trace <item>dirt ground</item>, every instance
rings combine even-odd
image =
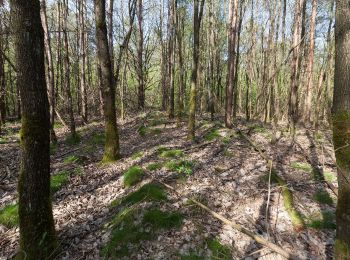
[[[189,202],[187,198],[196,198],[216,212],[258,234],[305,259],[332,259],[334,238],[334,223],[326,223],[324,212],[333,217],[335,209],[336,196],[325,181],[315,178],[315,171],[322,173],[333,187],[337,188],[331,132],[327,130],[321,130],[317,133],[304,129],[298,129],[294,143],[283,127],[278,128],[278,141],[271,145],[272,127],[258,122],[249,122],[237,121],[234,129],[226,130],[219,121],[212,122],[204,117],[199,120],[197,132],[198,139],[195,145],[186,140],[186,123],[169,122],[160,112],[136,117],[119,124],[122,159],[112,164],[104,165],[100,163],[103,153],[103,144],[90,141],[103,132],[103,123],[99,121],[78,128],[82,141],[76,145],[69,145],[64,141],[68,131],[63,127],[56,128],[58,144],[51,156],[51,174],[54,175],[64,170],[69,171],[69,180],[53,196],[53,212],[61,249],[57,259],[102,259],[101,250],[111,238],[110,220],[118,213],[118,209],[111,207],[111,202],[123,198],[146,183],[160,180],[174,187],[177,193],[167,189],[168,200],[155,203],[159,209],[181,212],[184,217],[180,227],[158,232],[154,238],[142,241],[137,245],[130,245],[131,253],[123,259],[220,259],[220,256],[213,256],[212,250],[205,242],[214,238],[227,248],[232,259],[282,259],[247,236],[229,227]],[[18,140],[19,122],[6,124],[0,144],[0,209],[16,201],[17,197],[16,185],[19,171],[19,159],[20,153]],[[143,176],[142,182],[128,188],[123,184],[123,173],[134,164],[144,168],[151,163],[164,163],[169,159],[159,158],[157,151],[160,146],[183,151],[182,159],[191,162],[192,171],[186,174],[186,178],[176,178],[176,173],[164,167],[151,172],[152,178],[148,175]],[[294,231],[290,216],[285,208],[280,185],[267,182],[270,171],[269,166],[259,153],[237,131],[242,130],[272,161],[278,175],[282,177],[293,194],[295,208],[300,212],[306,223],[306,228],[299,232]],[[0,223],[0,259],[12,258],[18,251],[19,228],[15,227],[9,228]],[[316,197],[321,192],[331,198],[331,203],[326,203]],[[67,164],[68,156],[75,156],[81,159]],[[147,131],[140,135],[140,126]],[[141,207],[147,207],[147,202],[143,202]],[[195,253],[199,258],[189,257]]]

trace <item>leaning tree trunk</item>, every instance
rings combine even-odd
[[[333,113],[333,136],[336,159],[337,163],[339,192],[338,190],[338,200],[336,214],[337,229],[335,247],[335,259],[350,259],[350,148],[348,144],[350,143],[350,57],[350,7],[348,1],[342,0],[337,0],[336,5],[335,48],[335,65],[334,86]]]
[[[117,160],[120,156],[119,151],[119,140],[116,115],[115,98],[115,89],[113,85],[111,60],[109,52],[106,21],[105,0],[94,0],[95,11],[96,29],[96,35],[97,55],[101,70],[101,86],[104,106],[105,128],[106,137],[104,157],[103,158],[103,162],[108,162]]]
[[[17,78],[17,82],[21,97],[22,103],[22,127],[20,136],[22,153],[19,182],[18,181],[19,205],[20,245],[22,251],[20,258],[30,259],[52,259],[57,245],[55,233],[50,194],[50,159],[49,146],[50,140],[49,131],[50,127],[49,108],[45,78],[44,55],[44,35],[40,19],[40,1],[11,0],[11,8],[13,12],[13,24],[15,36],[15,43],[17,66],[18,71]]]

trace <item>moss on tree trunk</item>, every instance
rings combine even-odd
[[[19,209],[20,243],[21,250],[17,258],[24,259],[48,259],[53,258],[57,245],[51,204],[50,191],[50,160],[49,145],[50,141],[49,132],[50,124],[48,99],[46,90],[44,60],[44,37],[40,19],[40,10],[39,1],[34,1],[12,0],[10,5],[13,12],[13,20],[15,36],[16,56],[18,72],[17,75],[17,82],[21,97],[22,105],[22,127],[20,135],[22,152],[20,174],[18,185],[19,199]]]

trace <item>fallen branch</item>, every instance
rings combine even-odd
[[[244,139],[248,141],[255,150],[259,152],[260,156],[264,159],[271,168],[271,172],[272,172],[271,176],[271,180],[275,182],[281,186],[282,190],[282,195],[284,203],[284,206],[288,213],[292,222],[294,229],[298,232],[304,229],[305,229],[305,224],[303,219],[301,215],[297,209],[295,208],[294,203],[292,191],[289,189],[287,184],[285,180],[282,179],[272,167],[272,161],[266,154],[262,152],[260,148],[243,133],[242,131],[238,130],[238,132]]]
[[[285,250],[281,247],[267,240],[263,237],[252,232],[241,225],[233,221],[229,220],[223,216],[210,209],[210,208],[198,201],[192,198],[189,198],[179,193],[176,189],[169,185],[163,182],[158,179],[154,179],[151,173],[149,173],[146,169],[145,172],[148,175],[156,181],[163,185],[167,188],[171,190],[180,197],[184,197],[186,198],[207,212],[211,214],[211,215],[225,224],[228,225],[234,229],[250,237],[260,244],[268,248],[284,257],[288,259],[292,259],[296,260],[300,258],[293,254]]]

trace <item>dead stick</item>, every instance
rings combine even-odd
[[[297,260],[301,259],[300,258],[293,254],[289,252],[288,252],[279,246],[267,240],[261,236],[257,235],[245,228],[241,225],[233,221],[228,220],[228,219],[212,210],[208,207],[194,199],[190,198],[188,198],[188,199],[201,208],[210,213],[210,214],[224,223],[230,226],[234,229],[250,237],[260,244],[268,248],[284,257],[288,259]],[[176,191],[176,189],[169,185],[159,180],[155,180],[158,182],[163,185],[167,188],[171,190],[179,196],[182,197],[186,197]],[[152,177],[152,175],[146,171],[144,172],[151,177]]]

